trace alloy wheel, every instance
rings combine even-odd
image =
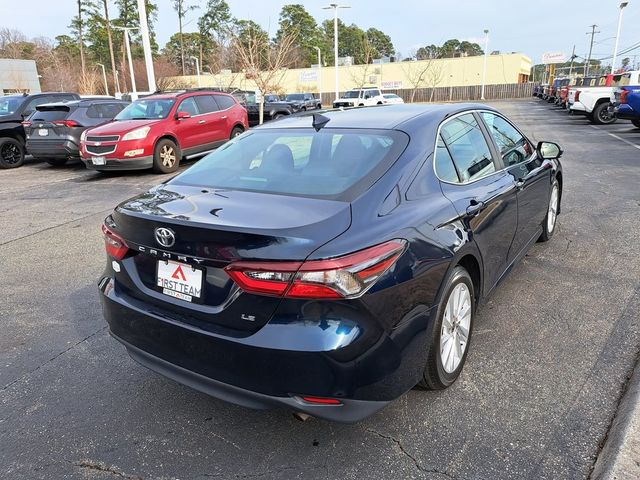
[[[468,287],[465,283],[459,283],[454,288],[448,297],[444,312],[440,337],[440,356],[443,368],[448,373],[453,373],[459,366],[461,362],[468,345],[470,325],[471,323],[471,308],[472,304],[470,291]]]
[[[2,150],[0,151],[0,155],[4,161],[8,164],[12,165],[20,162],[21,154],[20,150],[17,145],[11,143],[7,143],[2,146]]]
[[[557,184],[554,184],[552,190],[549,203],[547,218],[547,230],[549,233],[553,232],[556,223],[559,195],[559,189]]]
[[[175,164],[176,158],[174,148],[168,145],[163,145],[160,152],[160,157],[162,161],[163,166],[170,168]]]

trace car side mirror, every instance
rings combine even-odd
[[[563,152],[559,145],[553,142],[548,142],[542,141],[538,143],[536,150],[540,159],[555,159],[560,158]]]
[[[181,120],[191,118],[191,116],[188,112],[184,111],[179,111],[176,115],[176,119],[179,120]]]

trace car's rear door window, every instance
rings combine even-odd
[[[402,132],[391,130],[325,129],[318,132],[312,129],[268,129],[249,132],[229,142],[174,179],[172,182],[225,189],[236,189],[324,198],[349,198],[357,192],[372,185],[400,155],[408,143],[408,136]]]
[[[454,162],[462,183],[475,181],[496,171],[489,147],[482,131],[473,114],[469,113],[455,117],[443,124],[440,131],[443,139]]]
[[[199,95],[194,97],[200,114],[207,114],[215,112],[219,110],[218,104],[217,104],[212,95]]]

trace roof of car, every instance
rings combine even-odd
[[[369,128],[392,129],[417,117],[423,117],[427,116],[432,119],[440,121],[459,112],[471,110],[494,110],[493,108],[482,104],[467,104],[454,103],[450,104],[402,104],[327,110],[311,113],[297,114],[271,122],[266,123],[258,128],[302,128],[311,126],[311,117],[318,112],[330,119],[326,126],[334,128]]]
[[[199,89],[190,89],[174,91],[160,92],[149,95],[144,97],[146,99],[173,99],[183,95],[192,94],[217,94],[230,95],[228,93],[213,89],[197,88]]]
[[[83,98],[79,100],[60,101],[42,104],[37,106],[36,108],[41,107],[68,106],[89,106],[94,104],[105,103],[115,103],[128,104],[129,102],[123,100],[119,100],[114,98]]]

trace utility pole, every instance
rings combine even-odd
[[[122,30],[124,33],[124,37],[127,56],[130,73],[132,88],[131,96],[131,100],[135,100],[138,98],[137,93],[137,89],[135,81],[135,77],[130,46],[129,36],[128,32],[131,30],[137,30],[137,27],[127,27],[113,26],[114,29]]]
[[[488,53],[489,55],[488,49],[489,37],[488,35],[490,30],[486,29],[484,30],[485,38],[485,46],[483,66],[482,82],[481,93],[481,100],[485,100],[485,87],[486,77],[487,63]]]
[[[96,63],[96,65],[100,66],[102,69],[103,78],[105,91],[105,93],[108,97],[109,93],[107,79],[105,68],[105,65],[100,63]]]
[[[590,47],[586,65],[585,66],[584,74],[585,78],[588,75],[589,71],[593,45],[594,41],[594,37],[596,33],[600,33],[600,31],[595,31],[598,26],[594,24],[590,26],[592,30],[590,31],[592,32],[586,32],[586,34],[591,35]]]
[[[340,5],[336,3],[333,3],[327,6],[321,8],[326,9],[334,9],[334,50],[335,82],[335,99],[338,100],[339,96],[339,84],[338,61],[338,9],[343,8],[351,8],[347,5]]]
[[[571,57],[571,61],[569,71],[569,77],[571,78],[573,70],[574,61],[576,57],[575,52],[575,46],[574,44]]]
[[[140,31],[142,39],[148,83],[148,90],[151,92],[155,92],[157,88],[156,87],[155,77],[152,54],[150,42],[150,38],[146,11],[145,0],[138,0],[138,4]]]
[[[322,103],[322,75],[321,54],[321,49],[316,46],[312,47],[317,51],[318,65],[318,84],[319,98]]]
[[[611,69],[611,74],[614,74],[617,57],[619,41],[620,34],[622,21],[622,17],[624,8],[628,5],[629,1],[624,1],[619,4],[619,14],[617,30],[614,49],[613,54]]]

